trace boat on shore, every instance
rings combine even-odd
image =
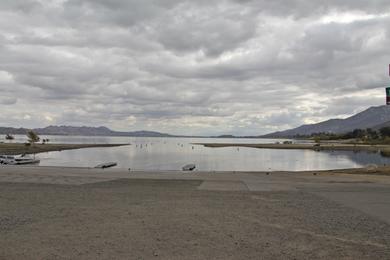
[[[32,157],[28,155],[24,154],[19,156],[7,155],[0,155],[0,164],[7,165],[19,165],[36,164],[40,163],[40,160]]]

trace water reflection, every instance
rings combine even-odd
[[[328,153],[330,156],[335,157],[339,157],[344,156],[348,158],[350,160],[360,165],[364,166],[370,164],[375,164],[379,166],[382,165],[386,165],[390,164],[390,157],[386,156],[384,156],[379,152],[357,151],[348,151],[350,152],[342,151],[321,151],[321,153]]]
[[[92,167],[98,164],[111,161],[118,162],[118,167],[145,170],[180,170],[182,166],[191,163],[196,164],[198,170],[225,171],[256,171],[279,170],[321,170],[360,167],[370,164],[390,164],[390,158],[383,157],[378,153],[331,151],[325,151],[317,152],[309,150],[282,150],[247,148],[243,147],[209,148],[192,144],[198,142],[211,142],[264,143],[273,143],[277,140],[263,139],[208,139],[186,138],[138,138],[116,137],[48,137],[53,141],[73,143],[132,143],[128,146],[107,148],[94,148],[45,153],[40,155],[42,166],[71,166]]]

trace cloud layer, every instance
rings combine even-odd
[[[117,130],[149,129],[181,134],[260,134],[335,117],[347,116],[373,105],[384,104],[384,85],[390,85],[387,68],[390,61],[390,2],[386,0],[361,1],[357,0],[310,1],[222,0],[215,1],[139,0],[54,0],[50,1],[26,0],[2,0],[0,4],[0,119],[3,125],[37,127],[54,124],[89,125],[94,126],[105,125]]]

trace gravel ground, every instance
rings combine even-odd
[[[380,220],[311,193],[301,191],[267,192],[221,191],[206,191],[196,189],[202,181],[123,179],[79,186],[17,183],[0,183],[0,259],[390,259],[390,226]]]

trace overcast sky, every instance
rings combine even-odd
[[[388,66],[390,62],[390,0],[384,0],[196,0],[186,1],[162,0],[0,0],[0,121],[2,126],[41,127],[56,124],[97,126],[104,125],[116,130],[153,130],[178,134],[261,134],[336,117],[344,117],[374,105],[384,105],[384,86],[389,85]]]

